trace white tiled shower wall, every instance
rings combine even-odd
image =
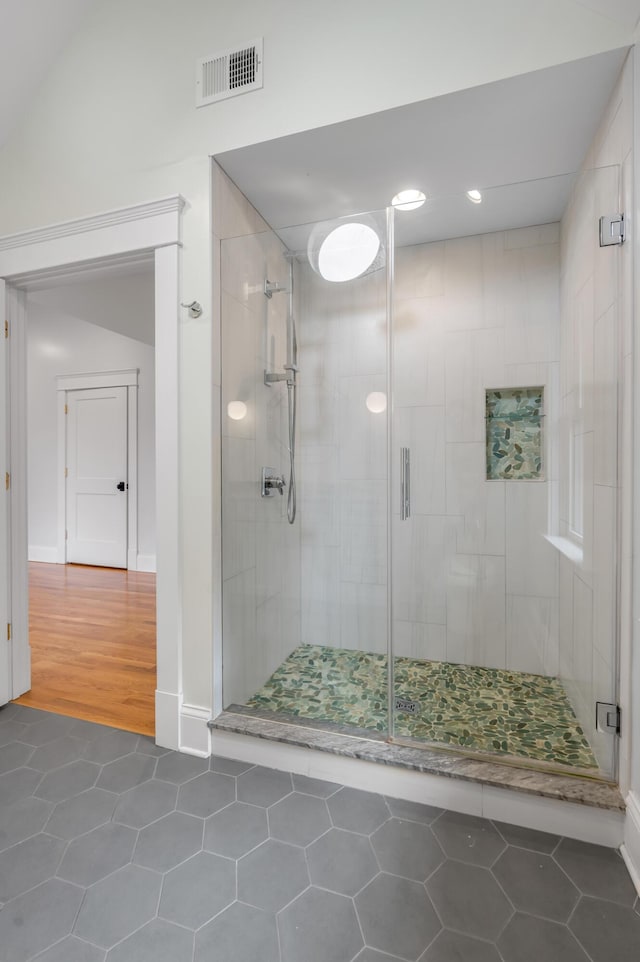
[[[269,300],[262,291],[265,278],[288,287],[287,264],[282,255],[283,245],[226,175],[214,164],[214,236],[220,242],[222,377],[222,481],[223,677],[224,705],[246,702],[300,641],[300,528],[286,523],[286,496],[260,497],[260,468],[269,466],[278,474],[287,474],[288,456],[286,387],[282,384],[264,385],[264,370],[283,370],[286,346],[286,294],[276,294]],[[247,417],[235,421],[227,416],[227,404],[239,400],[247,405]]]
[[[394,515],[394,640],[396,654],[552,674],[558,669],[558,554],[545,539],[554,466],[548,455],[545,481],[486,481],[484,396],[485,388],[544,385],[548,411],[557,403],[559,359],[559,225],[552,224],[399,249],[396,253],[394,320],[394,450],[391,455],[396,485],[400,445],[411,447],[412,514],[407,522]],[[369,412],[365,402],[370,391],[385,391],[385,293],[383,273],[331,288],[308,268],[301,272],[300,338],[301,346],[300,475],[302,542],[302,641],[379,652],[386,651],[386,415]],[[394,490],[392,502],[396,512],[400,493]]]
[[[561,332],[562,344],[560,450],[563,454],[561,470],[559,533],[571,539],[571,501],[575,494],[568,456],[574,433],[581,433],[584,462],[582,477],[584,542],[581,562],[560,557],[560,674],[603,769],[611,771],[613,738],[594,731],[595,702],[616,700],[616,574],[619,557],[623,572],[630,570],[631,530],[629,505],[623,500],[631,495],[630,464],[632,313],[632,237],[621,247],[599,248],[597,226],[600,215],[632,210],[632,62],[629,58],[584,164],[584,169],[561,223]],[[628,585],[622,584],[621,637],[629,635]],[[620,546],[617,535],[619,510],[624,523],[620,525]]]
[[[299,265],[300,413],[299,455],[300,515],[302,547],[302,642],[386,652],[386,415],[369,413],[364,403],[371,392],[386,392],[385,364],[386,294],[385,271],[380,271],[347,283],[331,284],[321,278],[308,266]]]

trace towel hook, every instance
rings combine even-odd
[[[196,318],[200,317],[203,311],[202,307],[198,301],[194,299],[190,304],[186,304],[181,302],[181,306],[188,309],[189,313],[192,318]]]

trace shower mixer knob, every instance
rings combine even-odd
[[[283,495],[286,482],[283,476],[279,476],[272,473],[272,469],[267,468],[263,468],[262,471],[261,497],[270,497],[277,490],[282,497]]]

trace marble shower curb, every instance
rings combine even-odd
[[[468,757],[443,750],[419,749],[389,743],[381,738],[360,737],[334,730],[323,730],[299,723],[295,724],[258,715],[239,706],[231,706],[208,723],[210,729],[240,734],[371,762],[447,777],[560,801],[565,801],[614,812],[625,812],[625,805],[617,785],[592,778],[543,772]]]

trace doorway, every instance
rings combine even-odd
[[[21,282],[25,305],[28,564],[29,568],[29,637],[31,652],[31,689],[19,699],[25,705],[147,734],[154,732],[155,660],[155,400],[154,275],[151,257],[130,264],[102,265],[70,277],[30,278]]]
[[[156,567],[156,656],[155,733],[157,743],[167,748],[180,749],[182,640],[179,532],[179,480],[178,417],[181,272],[180,251],[184,197],[173,195],[162,199],[0,238],[0,302],[5,307],[6,337],[0,339],[0,363],[7,373],[7,389],[0,398],[0,449],[3,453],[6,478],[4,511],[0,511],[0,534],[8,549],[0,558],[0,623],[6,621],[9,644],[0,648],[0,704],[18,697],[31,687],[30,648],[29,644],[26,479],[26,362],[25,357],[26,295],[20,288],[24,279],[82,272],[99,265],[123,263],[150,256],[154,266],[155,358],[163,390],[156,390],[155,416],[163,431],[158,432],[155,456],[157,532]]]

